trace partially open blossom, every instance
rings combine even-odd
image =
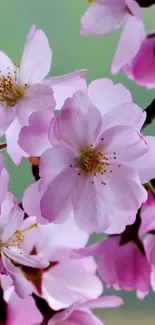
[[[57,221],[68,216],[68,211],[73,208],[76,222],[79,226],[89,232],[95,231],[99,232],[107,230],[114,222],[116,225],[115,211],[120,211],[121,220],[120,227],[124,229],[125,225],[133,222],[137,210],[147,197],[146,192],[140,183],[139,176],[146,179],[150,177],[150,173],[155,174],[153,161],[147,158],[148,147],[147,143],[139,131],[145,119],[145,115],[140,108],[131,102],[130,94],[120,85],[114,87],[110,80],[102,79],[92,82],[88,89],[88,94],[82,92],[78,92],[71,98],[66,101],[59,115],[53,118],[50,128],[49,137],[53,148],[45,151],[41,158],[40,165],[40,172],[41,180],[39,186],[39,191],[45,191],[41,200],[41,208],[43,217],[51,221]],[[149,145],[154,148],[154,139],[151,138]],[[119,227],[119,223],[117,221],[117,232]],[[152,164],[152,168],[145,168]],[[143,155],[146,161],[143,164]],[[30,202],[33,198],[29,197]],[[95,103],[98,108],[94,107]]]
[[[154,53],[155,45],[155,33],[151,33],[142,37],[141,44],[139,50],[129,63],[123,67],[124,72],[126,73],[129,78],[133,80],[137,83],[148,88],[155,88],[155,51]]]
[[[28,263],[24,265],[8,265],[8,269],[11,276],[16,284],[16,291],[20,297],[24,297],[33,292],[45,299],[51,307],[52,309],[57,310],[67,307],[79,300],[94,299],[101,295],[103,288],[102,284],[96,274],[96,262],[90,257],[72,258],[72,249],[78,249],[83,247],[88,239],[88,235],[79,229],[75,224],[72,217],[67,220],[63,225],[54,225],[50,224],[42,226],[38,225],[37,229],[28,225],[35,224],[36,218],[30,217],[25,220],[23,225],[24,229],[28,229],[30,230],[24,233],[24,241],[22,246],[22,250],[33,259],[41,258],[49,261],[49,265],[45,268],[37,266],[34,269],[30,264],[28,267]]]
[[[74,324],[79,325],[103,325],[103,323],[92,313],[90,309],[103,308],[112,308],[121,306],[123,303],[122,299],[118,297],[114,296],[105,296],[97,299],[91,300],[89,300],[84,302],[80,302],[76,303],[67,309],[63,311],[61,311],[53,317],[52,318],[48,323],[48,325],[67,325],[65,324],[72,325]]]
[[[130,61],[136,54],[140,48],[142,33],[144,29],[143,23],[141,19],[142,15],[141,9],[137,1],[133,0],[95,0],[91,6],[90,6],[85,14],[82,18],[81,23],[82,23],[81,34],[86,35],[103,35],[111,32],[119,28],[122,24],[124,25],[122,34],[116,51],[112,65],[112,72],[117,73],[120,68]]]
[[[98,270],[101,278],[107,285],[116,289],[123,290],[128,290],[128,291],[136,289],[139,298],[144,298],[148,293],[150,289],[150,281],[151,269],[148,261],[146,256],[142,253],[137,244],[133,242],[129,242],[121,246],[121,235],[110,237],[104,240],[100,246],[98,253],[100,257],[98,264]]]
[[[5,321],[3,321],[2,325],[19,325],[23,324],[28,325],[38,325],[42,323],[43,318],[41,314],[37,308],[34,301],[32,297],[27,297],[24,299],[20,299],[14,291],[13,288],[8,288],[4,293],[4,298],[7,304],[7,308],[6,317]]]
[[[75,91],[80,89],[84,90],[86,86],[86,83],[83,77],[87,70],[76,71],[66,75],[45,80],[44,79],[50,70],[52,57],[52,52],[47,37],[41,29],[37,29],[35,25],[33,25],[28,33],[22,57],[20,66],[15,65],[9,57],[2,51],[0,51],[0,98],[1,102],[0,109],[0,137],[6,133],[7,145],[7,151],[17,165],[20,161],[22,156],[28,156],[19,147],[17,143],[19,134],[21,127],[28,124],[28,119],[31,114],[39,110],[47,111],[52,114],[54,108],[62,105],[66,96],[72,95]]]
[[[4,274],[8,274],[11,276],[16,289],[18,290],[18,283],[20,283],[21,277],[20,271],[15,272],[16,270],[14,265],[18,265],[18,266],[22,265],[29,266],[33,268],[38,267],[46,267],[49,265],[48,260],[44,260],[44,256],[31,256],[27,253],[23,251],[22,246],[24,242],[24,238],[25,234],[29,232],[31,228],[37,227],[36,223],[30,224],[29,227],[23,227],[23,223],[24,213],[18,205],[18,203],[14,196],[10,193],[8,193],[5,198],[1,206],[0,223],[0,271]],[[11,272],[13,268],[14,272]],[[18,281],[16,283],[16,277]]]

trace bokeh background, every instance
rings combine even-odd
[[[108,77],[112,78],[114,82],[121,82],[131,91],[134,101],[143,108],[147,106],[155,96],[155,92],[139,87],[127,79],[125,75],[120,73],[116,76],[112,76],[110,72],[110,67],[112,60],[120,34],[120,30],[104,37],[86,37],[80,36],[80,18],[84,13],[88,5],[88,0],[0,0],[0,48],[7,52],[11,56],[15,63],[20,63],[20,59],[26,35],[31,25],[34,24],[43,29],[47,35],[53,51],[53,61],[51,71],[51,75],[55,76],[70,72],[77,69],[88,68],[87,80],[90,81],[97,78],[104,77]],[[129,325],[133,324],[140,325],[146,324],[155,325],[155,295],[152,294],[142,302],[138,301],[135,293],[118,293],[125,299],[125,304],[123,308],[112,310],[105,310],[99,313],[100,317],[103,318],[105,324],[114,325]],[[33,181],[31,174],[30,167],[27,161],[23,161],[20,166],[14,166],[10,158],[4,152],[7,169],[11,172],[11,178],[10,189],[16,194],[19,199],[21,198],[25,187]],[[148,31],[155,29],[155,8],[145,9],[145,19],[146,27]],[[155,126],[151,126],[146,132],[155,133]]]

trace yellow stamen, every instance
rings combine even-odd
[[[147,184],[149,188],[153,195],[155,195],[155,189],[151,183],[152,182],[148,182]]]
[[[30,226],[20,231],[20,233],[23,233],[33,228],[38,227],[38,223],[35,223]]]

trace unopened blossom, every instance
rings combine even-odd
[[[24,299],[20,299],[16,293],[14,292],[13,287],[12,288],[8,288],[4,293],[4,300],[5,300],[7,304],[6,315],[5,319],[2,324],[5,325],[19,325],[23,324],[28,325],[40,325],[43,320],[43,318],[41,314],[37,308],[35,304],[35,302],[33,298],[29,296]]]
[[[141,45],[138,52],[136,54],[128,64],[123,67],[124,72],[126,73],[129,78],[133,80],[137,83],[148,88],[155,88],[155,57],[154,53],[155,43],[155,33],[153,32],[149,34],[144,34],[141,41]]]
[[[37,267],[34,269],[25,265],[19,267],[15,265],[9,269],[11,276],[15,275],[18,286],[18,292],[16,285],[16,290],[21,297],[26,296],[29,290],[29,294],[33,292],[46,300],[52,309],[57,310],[68,307],[77,301],[81,300],[94,299],[100,296],[104,287],[96,274],[96,264],[92,257],[73,258],[73,249],[83,248],[88,240],[88,235],[82,231],[76,226],[72,216],[63,224],[58,225],[50,224],[42,226],[39,224],[37,228],[31,227],[28,234],[25,231],[25,239],[23,245],[23,251],[29,255],[30,253],[33,258],[40,256],[49,261],[49,266],[46,268]],[[31,217],[25,220],[25,227],[36,222],[36,218]],[[21,278],[19,282],[18,275],[20,269]]]
[[[117,73],[120,68],[130,61],[135,56],[138,51],[140,47],[141,42],[142,32],[144,28],[142,20],[142,14],[141,9],[137,1],[133,0],[95,0],[85,13],[81,20],[82,27],[81,28],[81,35],[104,35],[112,32],[117,29],[123,24],[123,29],[121,37],[116,51],[112,65],[112,72]]]
[[[1,50],[0,53],[0,98],[1,102],[0,109],[0,136],[6,134],[7,144],[7,151],[17,165],[20,161],[22,156],[28,156],[20,148],[17,143],[18,139],[18,136],[22,126],[28,125],[28,119],[31,113],[41,110],[50,112],[52,119],[53,109],[62,105],[66,96],[71,96],[77,89],[85,89],[86,83],[83,77],[86,72],[86,70],[77,71],[60,77],[56,77],[45,80],[44,79],[50,70],[52,58],[52,52],[46,35],[41,29],[37,29],[33,24],[27,36],[20,66],[14,64],[10,58]]]
[[[17,272],[14,265],[18,265],[18,266],[22,265],[29,266],[33,268],[38,267],[46,267],[49,265],[48,260],[45,260],[43,256],[31,256],[22,250],[22,246],[24,242],[24,237],[26,233],[28,233],[31,228],[37,227],[37,223],[32,223],[27,227],[23,227],[23,223],[24,213],[18,205],[18,203],[14,196],[10,193],[8,193],[5,198],[1,206],[0,223],[0,270],[2,274],[8,274],[11,276],[16,289],[18,292],[18,284],[20,288],[21,273],[17,268]],[[17,276],[18,281],[15,280]],[[13,268],[14,272],[11,272]]]
[[[92,313],[91,309],[104,308],[112,308],[121,306],[123,303],[122,299],[118,297],[114,296],[105,296],[100,298],[83,302],[78,302],[73,305],[67,309],[63,311],[61,311],[57,314],[53,316],[51,320],[48,323],[48,325],[67,325],[65,324],[72,325],[74,324],[79,325],[103,325],[103,323]]]

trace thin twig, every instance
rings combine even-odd
[[[142,128],[143,129],[152,123],[155,118],[155,98],[144,111],[145,111],[147,115],[146,118],[146,119]]]
[[[6,149],[7,145],[7,143],[1,143],[0,146],[0,151]]]

